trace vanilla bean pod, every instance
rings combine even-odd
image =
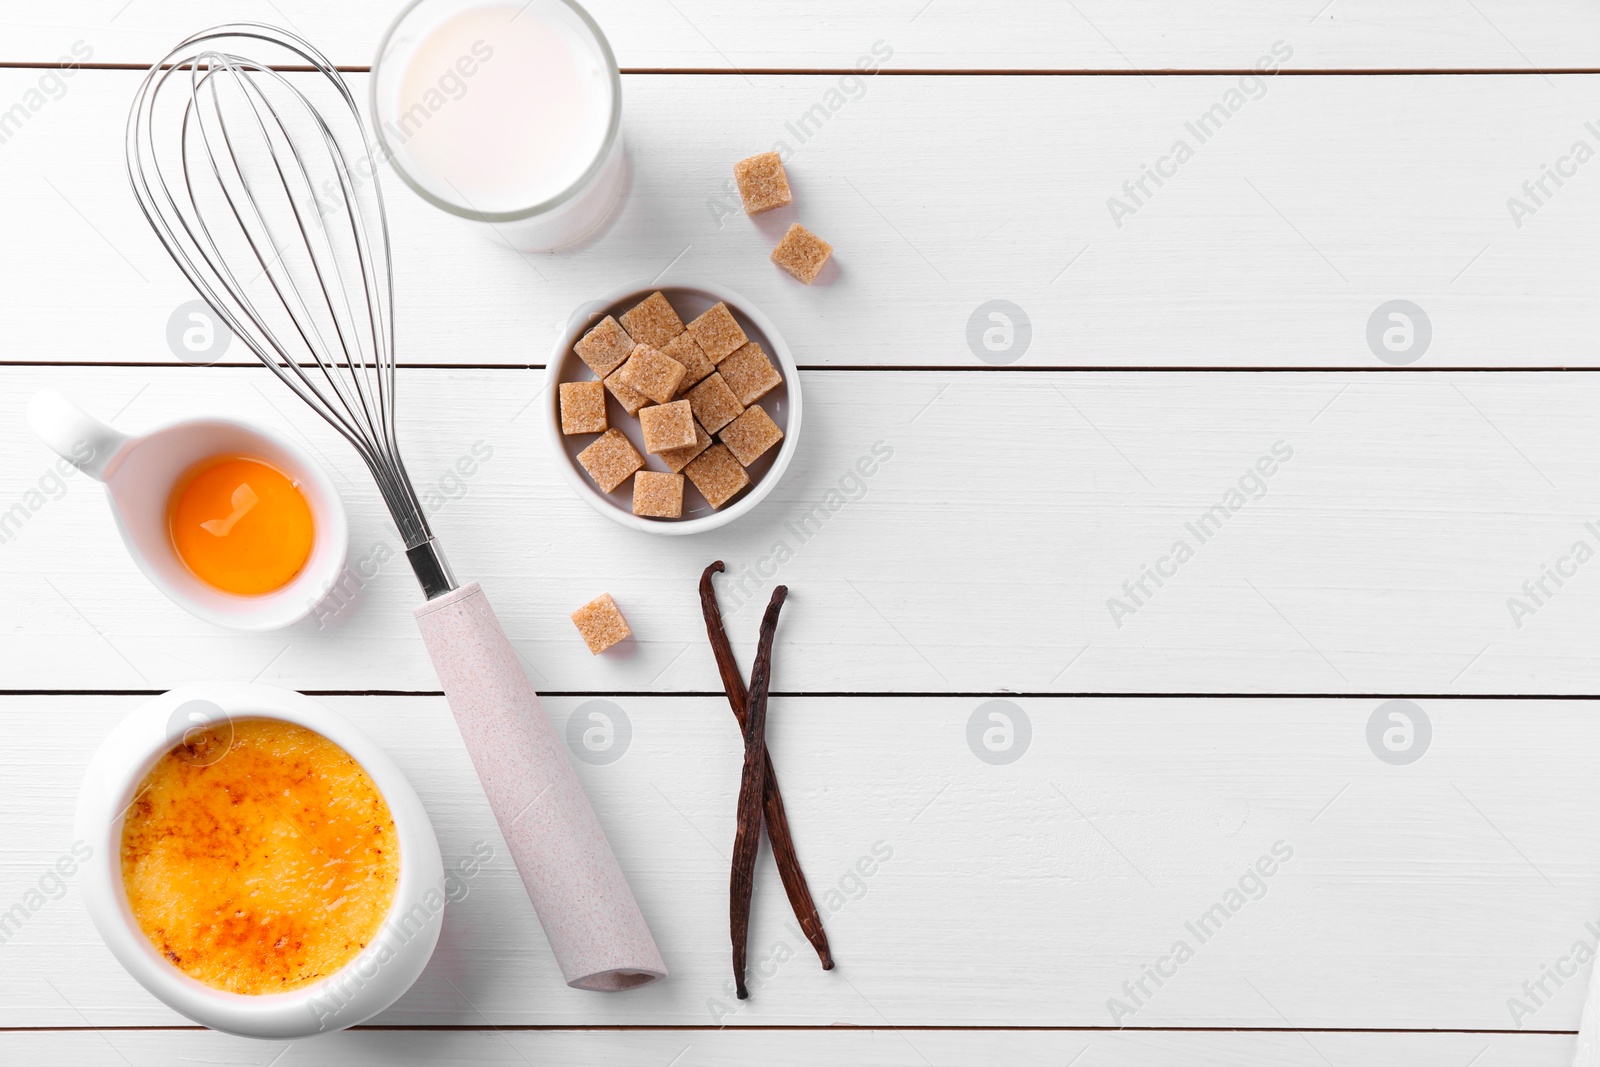
[[[784,585],[775,588],[761,623],[756,657],[749,688],[744,729],[745,752],[737,808],[736,832],[730,876],[730,924],[733,964],[737,998],[748,999],[745,977],[748,933],[754,868],[758,852],[762,819],[762,800],[766,778],[765,728],[771,669],[772,648],[780,610],[787,591]]]
[[[765,785],[763,803],[768,836],[776,866],[796,919],[804,935],[813,946],[825,971],[833,969],[834,963],[820,914],[810,891],[798,857],[774,767],[769,752],[766,756]],[[745,685],[724,627],[711,575],[725,569],[719,559],[707,567],[701,576],[699,591],[708,636],[731,709],[742,731],[745,725],[747,696]]]

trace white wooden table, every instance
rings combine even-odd
[[[1577,0],[894,1],[594,0],[623,68],[633,187],[617,224],[581,255],[525,256],[487,245],[392,185],[408,458],[459,571],[483,580],[559,726],[585,701],[610,700],[632,724],[624,757],[579,769],[674,973],[667,983],[612,997],[565,989],[493,823],[410,619],[414,579],[390,563],[329,623],[249,637],[209,628],[158,596],[120,548],[101,492],[81,475],[60,481],[20,417],[27,396],[48,383],[131,430],[192,414],[226,413],[300,434],[342,478],[358,561],[396,538],[355,458],[235,348],[215,367],[182,365],[166,344],[167,318],[192,295],[139,216],[122,172],[121,125],[141,68],[192,29],[234,17],[284,23],[321,44],[357,83],[396,1],[10,0],[0,12],[0,140],[0,202],[9,220],[0,261],[0,718],[0,910],[23,907],[0,947],[0,1063],[1151,1064],[1566,1064],[1571,1048],[1600,921],[1600,561],[1562,563],[1578,540],[1600,549],[1599,161],[1574,157],[1600,149],[1600,8]],[[44,873],[70,844],[71,808],[88,753],[115,721],[150,694],[203,678],[256,678],[320,696],[382,742],[417,784],[449,858],[488,841],[499,856],[448,914],[439,950],[418,985],[370,1027],[290,1047],[200,1031],[144,993],[102,947],[77,896]],[[555,328],[582,299],[668,266],[735,284],[783,325],[809,395],[805,443],[787,479],[757,512],[724,531],[684,540],[634,536],[596,515],[561,483],[529,409]],[[792,552],[775,576],[793,589],[778,648],[771,734],[799,845],[841,966],[825,975],[792,928],[771,862],[763,859],[750,941],[759,987],[743,1006],[727,997],[726,879],[740,747],[700,625],[693,582],[707,560],[764,571],[779,541]],[[725,188],[732,161],[782,140],[804,220],[838,248],[835,284],[806,290],[763,263],[771,234],[736,212]],[[629,653],[590,658],[565,616],[603,589],[617,595],[639,636]],[[1383,760],[1368,723],[1388,699],[1412,701],[1412,750]],[[1396,299],[1416,305],[1409,351],[1369,345],[1369,322]],[[968,739],[1005,700],[1012,748],[986,761]],[[973,347],[992,300],[1011,304],[1011,346]],[[1237,506],[1202,539],[1188,528],[1245,479]],[[758,612],[745,608],[729,624],[747,666]],[[53,65],[78,43],[93,54],[68,80]],[[860,483],[850,472],[876,446],[893,454]],[[792,526],[831,498],[824,523],[802,540]],[[450,473],[475,446],[491,454],[468,479]],[[859,82],[848,72],[877,48],[884,71]],[[1190,928],[1219,904],[1228,918],[1202,940]],[[802,144],[788,128],[823,103]],[[1188,126],[1223,105],[1203,143]],[[1251,75],[1277,49],[1279,77]]]

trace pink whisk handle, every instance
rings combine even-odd
[[[569,987],[613,992],[646,984],[667,974],[662,958],[612,850],[564,750],[481,587],[474,581],[428,602],[415,611],[419,628],[488,800]]]

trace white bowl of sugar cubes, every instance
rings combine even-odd
[[[736,293],[712,284],[669,277],[622,286],[574,311],[547,364],[546,401],[551,440],[560,470],[577,493],[601,513],[626,526],[655,534],[680,535],[718,528],[751,510],[772,490],[788,466],[798,443],[802,409],[798,374],[791,353],[773,323]]]

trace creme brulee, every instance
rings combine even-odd
[[[248,719],[198,732],[165,754],[145,778],[124,822],[121,850],[123,882],[136,923],[160,953],[187,974],[212,987],[243,995],[291,991],[330,975],[351,961],[380,931],[399,880],[399,849],[395,826],[386,801],[364,769],[339,746],[311,730],[277,719]]]

